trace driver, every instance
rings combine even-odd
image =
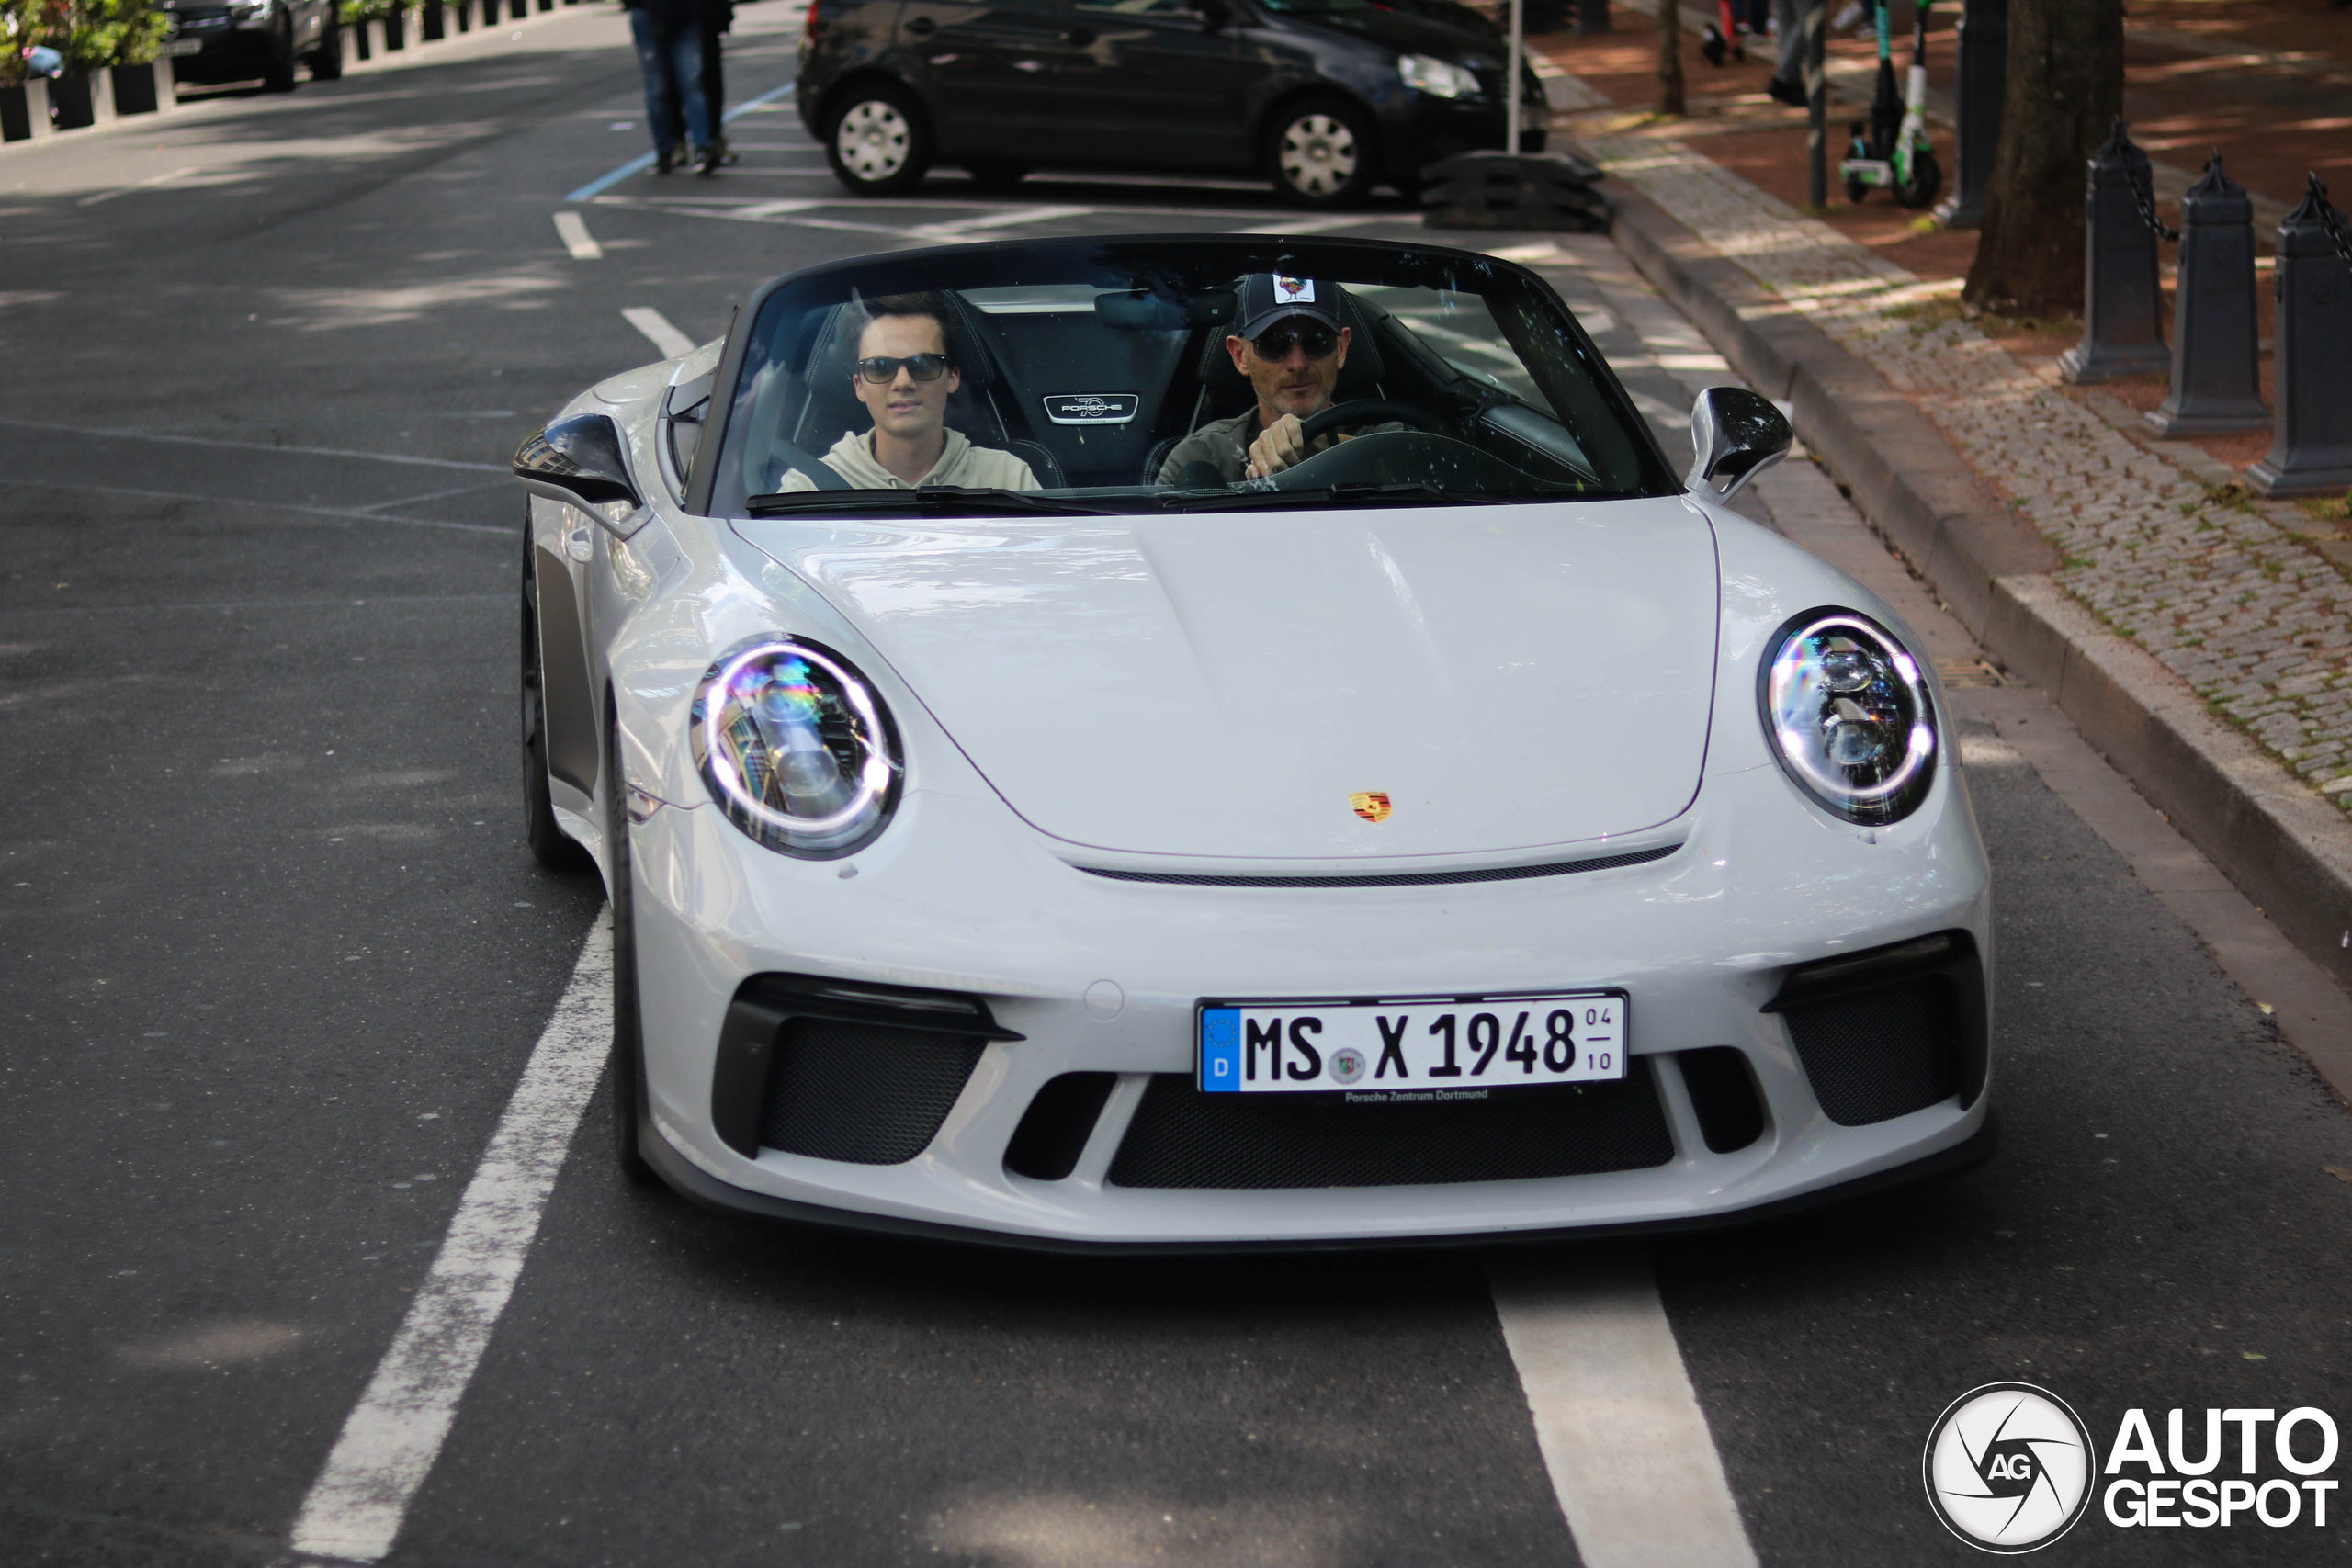
[[[1256,406],[1231,418],[1209,422],[1174,446],[1163,464],[1157,481],[1163,487],[1196,484],[1184,476],[1193,464],[1206,464],[1225,484],[1269,477],[1297,463],[1309,454],[1299,434],[1302,422],[1329,408],[1340,370],[1346,361],[1351,333],[1339,318],[1337,286],[1316,279],[1271,274],[1249,276],[1240,291],[1237,321],[1240,331],[1225,341],[1236,369],[1250,380],[1257,395]],[[1314,444],[1316,451],[1347,436],[1326,434]],[[1403,427],[1392,423],[1374,428],[1395,431]]]
[[[944,424],[946,403],[961,383],[956,344],[951,329],[952,311],[936,293],[878,296],[864,302],[868,319],[860,332],[851,378],[853,391],[873,417],[871,433],[848,432],[821,458],[854,489],[909,489],[933,484],[1027,491],[1041,488],[1031,467],[1009,451],[978,446]],[[815,490],[815,480],[796,468],[780,483],[783,491]]]

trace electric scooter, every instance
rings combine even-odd
[[[1879,0],[1876,16],[1879,66],[1869,123],[1851,122],[1849,155],[1840,163],[1839,173],[1850,202],[1860,203],[1871,187],[1889,187],[1901,206],[1917,209],[1932,205],[1940,187],[1940,173],[1925,124],[1927,29],[1932,0],[1919,0],[1915,19],[1913,58],[1904,97],[1898,102],[1892,57],[1888,0]]]

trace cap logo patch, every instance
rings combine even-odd
[[[1275,298],[1278,304],[1311,304],[1317,302],[1314,280],[1276,276],[1273,279]]]
[[[1349,797],[1349,803],[1354,813],[1366,821],[1376,823],[1384,821],[1391,815],[1393,808],[1390,796],[1385,792],[1363,792],[1351,794]]]

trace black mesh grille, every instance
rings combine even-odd
[[[1654,1167],[1672,1158],[1672,1145],[1648,1064],[1636,1057],[1625,1081],[1502,1093],[1486,1101],[1350,1103],[1317,1096],[1202,1094],[1188,1075],[1154,1075],[1109,1172],[1113,1184],[1135,1188],[1264,1189],[1409,1185],[1554,1177]]]
[[[1360,874],[1347,874],[1284,875],[1198,874],[1080,867],[1091,874],[1111,879],[1143,883],[1261,888],[1330,888],[1436,886],[1537,878],[1625,867],[1651,863],[1673,854],[1680,846],[1670,845],[1615,855],[1567,863],[1440,872]]]
[[[1954,1095],[1960,1088],[1958,1051],[1959,1021],[1951,981],[1939,975],[1785,1010],[1794,1045],[1822,1109],[1838,1125],[1853,1126],[1878,1122],[1928,1107]]]
[[[928,1146],[976,1066],[986,1042],[966,1035],[800,1018],[785,1027],[763,1110],[760,1141],[764,1146],[793,1154],[862,1164],[898,1164],[911,1159]]]

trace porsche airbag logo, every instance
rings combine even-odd
[[[1391,815],[1393,807],[1390,796],[1385,792],[1360,792],[1349,795],[1349,804],[1356,815],[1367,821],[1376,823],[1384,821]]]

